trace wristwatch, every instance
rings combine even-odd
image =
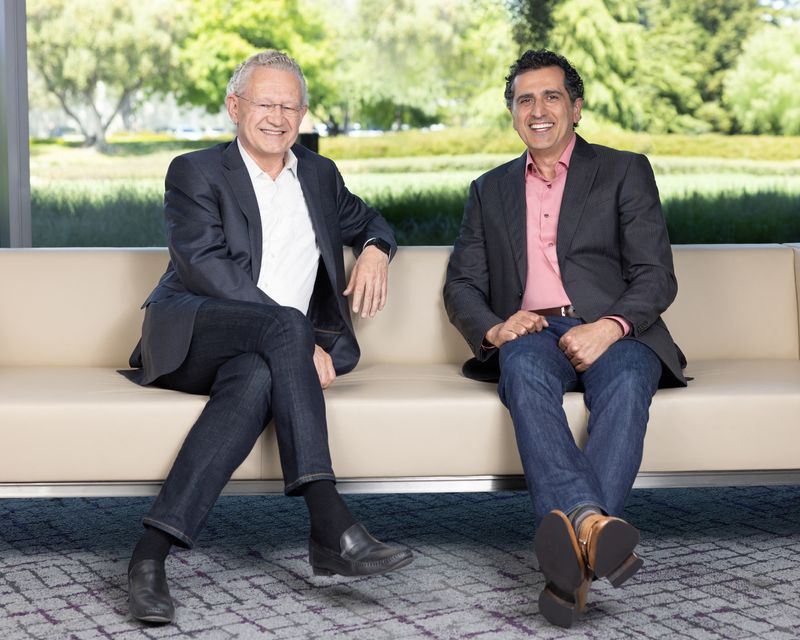
[[[369,246],[374,246],[379,249],[383,252],[389,257],[391,253],[391,245],[387,242],[380,238],[376,237],[368,240],[364,245],[364,249]]]

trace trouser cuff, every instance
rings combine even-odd
[[[143,517],[143,524],[146,526],[158,529],[167,533],[171,536],[176,539],[176,544],[184,548],[191,549],[194,545],[194,540],[184,532],[158,520],[156,520],[150,517]]]
[[[336,483],[336,476],[332,473],[325,472],[321,473],[306,474],[299,477],[290,483],[286,483],[284,491],[285,495],[290,496],[300,495],[303,485],[316,481],[323,480],[329,480]]]

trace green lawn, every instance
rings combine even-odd
[[[111,156],[90,150],[53,145],[33,145],[31,157],[33,226],[35,246],[145,246],[163,244],[163,178],[171,158],[183,151],[174,144],[119,145]],[[800,159],[775,160],[740,157],[686,157],[650,155],[673,242],[779,242],[800,241]],[[456,235],[469,183],[482,173],[518,155],[518,149],[513,152],[373,158],[350,158],[337,161],[350,189],[381,211],[396,229],[401,244],[451,244]],[[769,139],[760,143],[785,154],[785,140]],[[730,137],[718,136],[704,148],[709,149],[732,144]],[[751,139],[737,139],[744,150],[760,148]],[[660,139],[661,148],[674,148]],[[638,133],[627,140],[641,140]],[[344,149],[352,142],[340,142]]]

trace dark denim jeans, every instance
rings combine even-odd
[[[208,299],[200,308],[196,318],[192,340],[186,359],[177,370],[156,380],[154,385],[195,394],[207,394],[211,397],[188,435],[156,500],[144,520],[145,524],[167,531],[187,547],[192,546],[211,509],[231,475],[247,456],[270,419],[274,418],[286,493],[295,493],[306,482],[323,479],[335,480],[330,459],[323,394],[313,361],[314,339],[310,323],[302,313],[292,308],[226,300]]]
[[[612,345],[587,371],[578,374],[558,346],[559,337],[583,321],[570,318],[548,317],[549,327],[539,333],[526,335],[503,345],[499,352],[501,373],[498,390],[502,401],[510,411],[528,487],[532,497],[536,525],[550,510],[559,509],[568,513],[580,506],[596,505],[610,515],[620,515],[639,469],[650,404],[661,374],[661,362],[652,350],[637,341],[621,340]],[[563,410],[563,396],[565,391],[583,390],[585,403],[590,412],[588,441],[583,451],[576,445]]]

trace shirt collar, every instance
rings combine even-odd
[[[237,137],[237,145],[251,180],[255,180],[261,174],[267,175],[258,165],[249,153],[245,149]],[[297,178],[297,171],[298,159],[291,149],[286,151],[284,158],[284,170],[289,170],[292,174],[294,178]]]
[[[568,170],[571,158],[576,142],[577,135],[574,132],[568,144],[562,153],[558,161],[557,172]],[[532,173],[538,176],[540,175],[531,155],[530,150],[527,152],[526,173]]]

